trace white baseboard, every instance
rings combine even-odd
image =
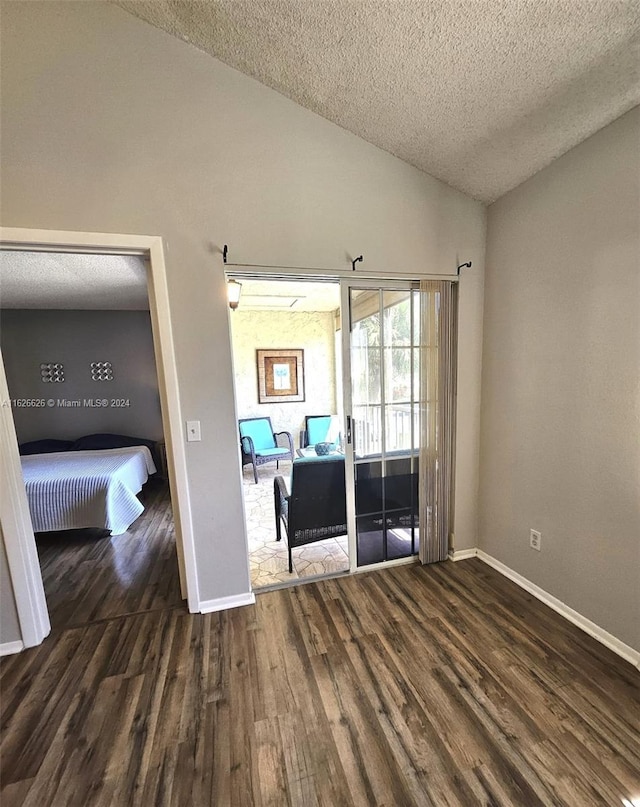
[[[18,640],[19,641],[8,642],[0,644],[0,657],[15,654],[20,652],[24,649],[24,645],[22,641]]]
[[[469,548],[471,549],[456,550],[450,551],[448,555],[449,559],[450,560],[455,562],[478,556],[477,555],[479,551],[475,548]]]
[[[505,576],[591,636],[628,662],[640,668],[640,652],[629,646],[555,597],[482,550],[478,549],[475,553],[479,559]]]
[[[209,613],[249,605],[255,604],[255,596],[253,592],[249,592],[241,594],[228,596],[200,602],[199,612],[203,613]]]

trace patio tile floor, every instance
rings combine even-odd
[[[285,535],[279,543],[276,538],[273,486],[275,476],[281,475],[288,480],[291,470],[291,461],[280,462],[280,470],[274,464],[258,468],[258,485],[254,484],[252,466],[243,467],[243,492],[246,512],[251,578],[253,589],[312,576],[347,571],[349,566],[346,535],[317,542],[293,550],[293,573],[288,573],[288,554]]]

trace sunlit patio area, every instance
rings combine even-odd
[[[291,471],[291,462],[281,462],[279,471],[274,464],[260,467],[258,484],[254,484],[252,468],[246,465],[243,471],[243,489],[246,513],[251,580],[254,589],[316,576],[348,571],[347,535],[326,539],[293,550],[293,573],[288,573],[288,556],[285,536],[279,543],[276,539],[274,496],[274,478],[280,474],[287,480]]]
[[[314,446],[320,441],[341,455],[348,434],[341,413],[343,401],[343,360],[339,289],[336,284],[243,280],[241,304],[231,319],[243,469],[243,484],[252,585],[255,589],[349,570],[345,507],[345,479],[340,483],[328,465],[314,470],[303,463],[316,459]],[[350,294],[350,421],[356,464],[353,482],[355,491],[355,562],[360,566],[401,559],[417,554],[418,392],[419,298],[416,289],[351,289]],[[294,523],[282,528],[282,541],[277,541],[274,479],[280,474],[290,487],[278,504],[287,520],[289,494],[296,499]],[[292,532],[292,569],[290,573],[287,534]],[[290,483],[295,463],[294,492]],[[331,428],[319,425],[330,418]],[[273,459],[280,454],[279,469]]]

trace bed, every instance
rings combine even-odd
[[[136,496],[151,473],[156,473],[156,467],[148,446],[140,445],[98,450],[70,450],[47,453],[31,453],[20,457],[34,531],[39,532],[95,527],[108,530],[114,535],[123,534],[145,509]]]

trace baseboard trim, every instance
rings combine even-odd
[[[229,596],[205,601],[201,601],[199,609],[200,613],[209,613],[249,605],[255,604],[255,594],[251,592]]]
[[[475,551],[478,558],[527,591],[548,606],[625,660],[640,669],[640,653],[617,638],[561,601],[490,555],[479,549]]]
[[[448,556],[451,561],[455,562],[463,560],[474,557],[478,556],[478,550],[475,548],[469,548],[471,549],[455,550],[449,552]]]
[[[21,640],[17,640],[19,641],[8,642],[0,644],[0,657],[2,657],[14,654],[21,652],[24,648],[24,644]]]

